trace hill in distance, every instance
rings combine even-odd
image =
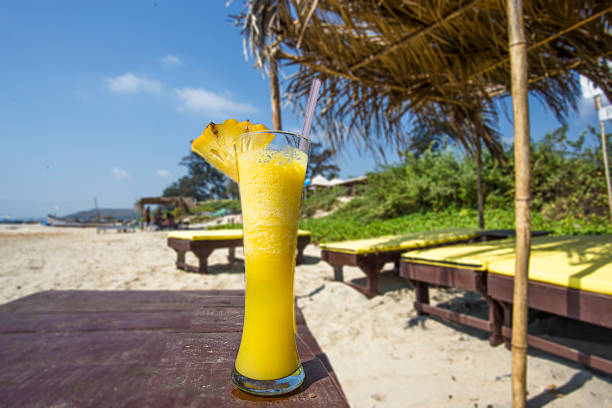
[[[102,208],[98,210],[102,218],[111,217],[117,220],[140,219],[140,213],[134,209],[108,209]],[[67,215],[65,218],[86,220],[96,218],[97,214],[97,209],[92,209],[90,210],[81,211],[71,214]]]

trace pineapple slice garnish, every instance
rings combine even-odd
[[[193,141],[192,146],[193,151],[202,157],[214,167],[233,180],[238,182],[238,174],[235,154],[234,145],[242,134],[249,132],[268,130],[263,124],[253,124],[248,121],[239,122],[234,119],[229,119],[220,124],[210,123],[199,137]],[[251,143],[248,147],[242,146],[242,150],[249,149],[247,150],[264,149],[274,139],[272,134],[255,138],[256,143]]]

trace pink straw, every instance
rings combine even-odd
[[[308,103],[306,109],[305,119],[302,130],[302,137],[309,140],[309,136],[318,98],[321,82],[319,79],[314,79],[310,90]],[[304,140],[300,140],[300,149],[304,151],[306,147],[306,143]]]

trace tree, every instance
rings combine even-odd
[[[188,174],[182,177],[168,186],[163,192],[163,196],[178,196],[180,195],[193,197],[199,201],[211,199],[227,198],[231,194],[227,184],[233,182],[229,180],[221,173],[200,157],[192,152],[181,159],[179,164],[188,168]]]
[[[338,177],[340,169],[336,164],[334,160],[334,152],[329,148],[324,148],[322,143],[312,142],[311,144],[308,167],[306,178],[311,178],[315,175],[321,175],[328,179]]]
[[[505,168],[509,168],[501,143],[501,137],[495,128],[497,121],[497,113],[493,107],[484,108],[480,106],[474,106],[468,109],[457,106],[432,104],[419,112],[413,120],[413,126],[409,134],[412,138],[407,151],[411,152],[417,156],[425,151],[433,151],[440,150],[445,147],[446,139],[457,141],[469,153],[475,158],[477,170],[477,184],[478,227],[483,230],[485,226],[484,213],[484,197],[482,167],[482,150],[483,144],[489,151]]]

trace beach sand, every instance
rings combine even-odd
[[[333,269],[319,259],[319,248],[311,244],[306,251],[305,264],[297,267],[295,289],[298,303],[312,332],[329,358],[352,407],[511,407],[511,354],[502,346],[490,347],[484,333],[431,318],[418,318],[413,307],[414,292],[407,282],[394,275],[389,264],[381,278],[382,295],[369,299],[347,286],[332,280]],[[56,229],[34,225],[14,226],[2,225],[0,231],[0,304],[43,290],[77,289],[88,290],[194,290],[243,288],[243,264],[238,262],[230,266],[227,262],[227,250],[216,250],[209,259],[209,274],[201,275],[177,270],[174,265],[176,254],[166,246],[166,234],[161,232],[118,233],[111,231],[97,235],[95,229]],[[528,386],[530,406],[563,407],[597,407],[612,406],[612,377],[538,351],[530,351],[528,362]],[[433,302],[455,300],[457,307],[479,309],[480,305],[471,297],[449,290],[431,290]],[[363,284],[364,276],[358,269],[346,267],[344,279]],[[596,345],[610,351],[612,342]],[[197,262],[193,254],[188,254],[187,262]],[[560,393],[546,391],[553,385]]]

